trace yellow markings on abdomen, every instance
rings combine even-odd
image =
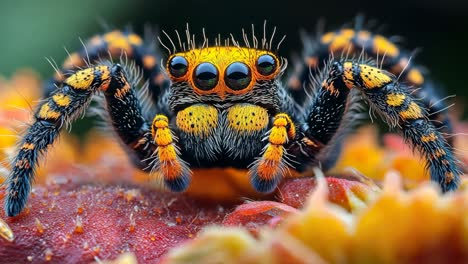
[[[268,113],[266,109],[259,106],[248,104],[238,104],[231,107],[228,111],[227,118],[229,123],[229,127],[237,131],[245,132],[258,131],[262,130],[267,126],[269,122],[269,118]]]
[[[46,103],[41,106],[41,107],[38,114],[38,117],[44,119],[52,119],[56,120],[57,119],[61,116],[60,112],[59,112],[52,110],[49,104],[50,103]]]
[[[392,79],[390,75],[375,67],[369,66],[364,64],[360,64],[362,65],[359,65],[360,69],[360,76],[362,80],[365,87],[365,88],[372,89],[377,88],[381,88],[388,84],[392,82]]]
[[[411,102],[406,110],[400,112],[399,114],[401,118],[406,119],[416,119],[421,118],[423,117],[423,113],[421,108],[415,102]]]
[[[189,133],[199,137],[206,137],[210,135],[213,130],[218,124],[218,111],[215,107],[207,105],[193,105],[177,113],[176,124],[178,128],[187,133]]]
[[[65,107],[69,105],[71,101],[70,97],[66,95],[61,93],[56,93],[58,94],[53,95],[52,99],[58,106]]]
[[[395,93],[389,93],[387,96],[387,101],[386,99],[387,104],[394,107],[401,106],[405,100],[406,96],[405,94]]]

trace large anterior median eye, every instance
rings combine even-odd
[[[250,84],[251,78],[251,73],[249,68],[246,64],[239,62],[234,62],[227,67],[225,74],[225,83],[233,90],[241,90],[245,88]]]
[[[276,60],[270,55],[266,54],[259,57],[256,64],[257,70],[261,75],[266,76],[270,75],[275,72],[277,66],[276,64]]]
[[[188,68],[188,62],[184,57],[180,56],[174,56],[169,63],[169,70],[171,74],[172,75],[177,78],[184,76],[187,72]]]
[[[212,64],[210,63],[205,62],[198,65],[195,70],[194,73],[193,79],[196,87],[202,90],[207,91],[212,89],[217,85],[219,76],[217,68]]]

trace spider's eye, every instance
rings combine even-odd
[[[171,74],[172,75],[177,78],[184,76],[187,72],[188,68],[188,62],[184,57],[180,56],[174,56],[169,63],[169,70]]]
[[[261,75],[266,76],[270,75],[275,72],[277,65],[276,66],[276,61],[271,55],[265,54],[267,55],[263,55],[258,58],[256,66],[258,71]]]
[[[239,62],[234,62],[227,67],[225,74],[225,83],[233,90],[241,90],[245,88],[250,84],[251,78],[251,73],[249,68],[246,64]]]
[[[194,72],[194,82],[197,88],[201,89],[202,90],[207,91],[212,89],[217,85],[219,76],[217,68],[212,64],[210,63],[204,62],[206,63],[202,63],[197,66]]]

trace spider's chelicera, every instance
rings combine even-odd
[[[220,38],[210,47],[206,38],[201,47],[197,47],[187,30],[187,41],[183,43],[178,33],[176,44],[171,40],[172,48],[163,71],[158,63],[159,53],[138,36],[131,32],[113,31],[90,39],[83,50],[72,54],[45,89],[48,98],[39,105],[35,115],[35,120],[22,139],[9,176],[5,206],[6,214],[13,217],[21,212],[27,200],[38,159],[55,140],[64,124],[72,122],[85,110],[96,92],[103,92],[105,99],[104,109],[109,123],[139,168],[159,174],[171,191],[184,191],[190,183],[191,176],[200,168],[235,168],[244,172],[257,192],[271,192],[289,171],[300,173],[319,163],[325,171],[333,165],[339,153],[342,142],[357,121],[361,97],[391,126],[400,129],[406,139],[423,154],[432,179],[445,191],[457,189],[460,172],[450,144],[440,131],[451,133],[450,124],[442,102],[433,104],[432,82],[415,66],[410,62],[408,54],[384,37],[359,28],[343,29],[323,34],[320,39],[304,38],[304,60],[298,63],[285,85],[279,81],[287,65],[273,47],[273,40],[244,35],[245,46],[232,39],[228,40],[222,46]],[[123,52],[141,69],[147,85],[139,90],[140,83],[128,67],[97,59],[104,56],[119,57]],[[329,59],[331,54],[340,54],[359,59]],[[376,58],[377,64],[361,59],[361,57]],[[143,101],[140,90],[147,93]],[[95,65],[86,64],[97,61]]]

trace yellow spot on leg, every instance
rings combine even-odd
[[[101,73],[101,84],[100,89],[105,92],[107,89],[110,83],[110,75],[111,73],[109,67],[105,66],[101,67],[99,69]]]
[[[69,96],[66,95],[61,93],[56,93],[58,94],[53,95],[52,100],[59,106],[60,106],[64,107],[69,105],[71,100],[70,100]]]
[[[124,86],[122,88],[118,88],[115,93],[115,95],[116,97],[121,99],[130,91],[131,87],[129,83],[127,81]]]
[[[368,89],[381,88],[388,84],[392,82],[392,79],[390,75],[375,67],[369,66],[365,64],[361,64],[360,67],[360,76],[363,82],[364,86]]]
[[[170,144],[173,142],[171,133],[169,129],[170,128],[159,128],[161,129],[157,129],[155,136],[155,141],[158,146],[165,146]]]
[[[153,121],[153,127],[158,128],[167,128],[168,126],[168,118],[166,116],[162,115],[156,115]]]
[[[273,161],[280,162],[284,151],[282,146],[280,145],[269,145],[266,150],[263,156],[264,159],[269,161]]]
[[[345,62],[343,65],[344,72],[343,76],[343,80],[345,84],[348,89],[352,89],[355,85],[354,84],[354,78],[353,67],[353,63],[349,62]]]
[[[374,37],[373,50],[376,53],[381,55],[385,54],[390,57],[395,57],[399,54],[399,50],[397,46],[384,37],[379,35],[378,35]]]
[[[181,177],[183,172],[183,168],[180,162],[178,161],[174,161],[172,162],[162,162],[160,166],[160,170],[163,174],[164,178],[167,180],[172,180]],[[173,146],[169,146],[167,147],[171,147]]]
[[[38,114],[38,117],[44,119],[58,119],[61,115],[60,113],[51,109],[48,103],[46,103],[41,106],[41,107]]]
[[[327,44],[332,41],[335,36],[335,33],[333,32],[329,32],[325,34],[324,34],[321,39],[321,41],[323,44]]]
[[[104,39],[107,43],[108,44],[108,48],[111,54],[118,55],[123,51],[125,51],[129,57],[130,56],[131,56],[133,52],[132,51],[130,39],[128,38],[119,31],[114,31],[104,35]],[[135,39],[132,40],[135,41]]]
[[[438,137],[436,136],[434,132],[433,132],[428,135],[427,136],[425,135],[422,136],[421,139],[423,142],[428,142],[437,140]]]
[[[284,144],[286,143],[288,138],[286,130],[284,126],[279,126],[281,127],[275,126],[274,126],[270,132],[269,141],[271,144],[278,145]]]
[[[369,31],[359,31],[357,35],[357,41],[361,43],[361,45],[365,43],[367,41],[368,41],[371,35]]]
[[[446,153],[443,149],[437,149],[434,153],[434,155],[433,153],[434,158],[439,158],[447,154]]]
[[[84,61],[80,56],[78,53],[72,53],[65,61],[63,64],[63,68],[68,69],[74,69],[75,67],[79,67],[84,65]]]
[[[102,40],[101,36],[97,35],[97,36],[92,37],[89,41],[88,43],[92,46],[96,47],[102,45],[103,43],[103,38]]]
[[[130,34],[128,37],[128,39],[131,44],[136,46],[140,46],[143,42],[143,41],[140,36],[139,36],[135,34]]]
[[[445,175],[445,183],[447,184],[452,182],[454,178],[454,174],[451,172],[447,172]]]
[[[89,89],[94,79],[95,70],[94,66],[93,68],[89,68],[82,70],[78,71],[69,77],[64,81],[64,83],[74,88],[79,89],[86,90],[84,89]]]
[[[294,124],[292,120],[288,115],[284,113],[280,113],[275,116],[273,124],[274,126],[280,128],[280,127],[284,127],[285,131],[287,130],[287,135],[286,140],[295,138],[296,134],[296,132]],[[283,143],[279,143],[282,144],[287,143],[284,140]]]
[[[166,146],[172,143],[173,141],[171,132],[169,128],[168,119],[166,116],[162,115],[156,115],[154,119],[153,118],[152,133],[153,137],[155,141],[158,146]]]
[[[306,59],[306,63],[309,67],[310,68],[314,69],[315,68],[318,66],[318,57],[309,57]]]
[[[21,149],[33,150],[35,147],[36,146],[32,143],[26,143],[28,142],[24,143],[21,147]]]
[[[184,166],[180,159],[179,159],[177,151],[173,143],[172,134],[169,128],[169,121],[167,117],[163,115],[156,115],[153,120],[152,129],[152,135],[158,148],[157,151],[159,162],[159,171],[166,180],[172,180],[182,176],[184,170]]]
[[[284,153],[284,144],[286,144],[289,139],[293,139],[295,136],[295,127],[290,117],[287,114],[281,113],[275,116],[273,123],[273,127],[269,135],[269,143],[263,154],[261,159],[258,164],[257,173],[260,178],[267,179],[271,179],[277,175],[282,169],[282,161]]]
[[[155,67],[156,63],[156,59],[155,57],[150,55],[147,55],[143,57],[143,65],[145,69],[153,69],[151,68]]]
[[[388,105],[396,107],[397,106],[401,106],[404,101],[406,97],[406,95],[404,94],[395,93],[391,93],[387,95],[387,101],[386,101]]]
[[[411,83],[418,86],[422,85],[424,82],[424,78],[419,70],[415,69],[411,69],[408,73],[406,79]]]
[[[422,110],[415,102],[411,102],[406,110],[399,113],[400,117],[404,119],[415,119],[422,118],[423,116]]]
[[[346,29],[342,29],[340,32],[340,36],[341,35],[345,37],[350,38],[354,37],[355,33],[356,32],[352,29],[348,29],[350,28]]]

